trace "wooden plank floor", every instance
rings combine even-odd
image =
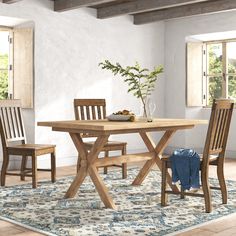
[[[217,236],[236,235],[236,216],[232,216],[222,220],[220,220],[214,223],[208,224],[183,233],[177,234],[179,236],[213,236],[211,235]],[[16,236],[14,235],[21,236],[41,236],[44,234],[37,233],[27,229],[5,221],[0,221],[0,236]],[[235,172],[236,166],[236,159],[227,159],[225,167],[225,175],[227,179],[236,180],[236,176]],[[76,168],[74,165],[69,167],[63,167],[57,168],[57,177],[67,176],[74,175]],[[19,177],[7,176],[7,185],[13,185],[23,183],[31,182],[29,177],[25,182],[19,181]],[[50,177],[49,173],[41,172],[39,175],[39,179],[49,179]],[[217,177],[213,166],[210,171],[212,177]]]

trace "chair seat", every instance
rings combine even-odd
[[[23,151],[25,155],[31,155],[34,151],[36,154],[37,155],[42,155],[46,154],[51,153],[53,152],[56,146],[57,145],[39,144],[19,144],[17,145],[11,145],[7,147],[7,150],[9,154],[16,155],[22,155],[22,153]]]
[[[209,160],[209,164],[217,164],[218,156],[216,155],[210,155]],[[168,162],[167,168],[168,166],[168,168],[172,167],[170,165],[170,156],[168,155],[163,155],[162,159],[160,160],[167,162]],[[200,162],[202,162],[203,158],[203,154],[199,154],[200,158]]]
[[[162,155],[164,156],[160,159],[163,161],[169,161],[170,159],[169,160],[170,156],[171,155]],[[210,161],[212,161],[217,160],[218,156],[216,155],[210,155]],[[200,160],[201,162],[203,158],[203,154],[199,154],[200,158]]]

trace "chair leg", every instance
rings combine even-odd
[[[37,188],[37,157],[34,153],[32,156],[32,186],[33,188]]]
[[[78,154],[77,167],[77,174],[80,168],[80,158]]]
[[[125,179],[127,178],[127,163],[123,163],[122,166],[122,178]]]
[[[55,149],[53,153],[51,153],[51,181],[54,183],[56,180],[56,160]]]
[[[1,186],[5,186],[6,178],[6,174],[9,163],[9,155],[5,154],[3,154],[3,160],[1,172]]]
[[[205,204],[205,209],[206,213],[210,213],[212,210],[211,195],[209,183],[208,176],[208,170],[202,170],[201,174],[202,176],[202,187],[204,196]]]
[[[162,161],[162,174],[161,189],[161,206],[166,206],[167,204],[167,200],[166,187],[166,183],[167,167],[167,163],[166,161]]]
[[[123,163],[122,166],[122,178],[125,179],[127,178],[127,163]],[[124,145],[124,147],[122,149],[122,155],[125,155],[126,153],[126,145]]]
[[[24,181],[25,181],[25,175],[24,171],[25,171],[27,165],[27,161],[28,157],[24,155],[22,156],[21,169],[21,180]]]
[[[217,167],[217,174],[219,183],[222,196],[222,202],[223,204],[227,204],[227,189],[225,180],[224,175],[224,162],[223,158],[219,158],[218,164]]]
[[[107,174],[108,172],[108,167],[104,167],[104,174]],[[104,151],[105,157],[109,157],[109,151],[105,151],[105,153]]]
[[[183,199],[185,198],[183,187],[181,185],[180,198]]]

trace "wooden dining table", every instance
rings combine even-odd
[[[54,131],[68,132],[79,154],[79,160],[78,171],[75,177],[65,195],[65,198],[73,198],[88,174],[89,175],[102,201],[107,208],[116,209],[116,206],[105,184],[98,171],[98,167],[103,166],[108,166],[118,164],[144,161],[145,163],[132,183],[132,185],[141,185],[154,165],[157,165],[161,171],[161,160],[164,149],[166,148],[174,134],[179,130],[183,130],[190,129],[197,125],[204,124],[208,124],[207,120],[175,119],[154,119],[151,123],[143,120],[138,120],[133,122],[127,121],[118,121],[98,120],[80,121],[76,120],[62,121],[52,121],[38,122],[38,126],[43,126],[52,127],[53,132]],[[107,142],[110,135],[121,134],[128,134],[131,133],[138,133],[142,139],[147,148],[147,152],[132,154],[121,155],[123,156],[98,158],[98,156],[102,148]],[[85,147],[85,144],[81,134],[89,134],[96,135],[96,139],[89,153]],[[155,143],[150,134],[150,132],[159,132],[161,131],[165,132],[157,143]],[[172,184],[171,177],[169,174],[167,177],[168,185],[176,192],[180,191],[176,186]]]

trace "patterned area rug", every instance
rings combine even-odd
[[[102,236],[115,235],[164,235],[185,229],[189,227],[213,220],[236,212],[236,181],[227,181],[229,193],[229,202],[226,206],[221,204],[221,197],[219,191],[213,191],[213,212],[209,214],[204,212],[204,202],[202,198],[185,197],[187,198],[180,201],[179,196],[169,195],[169,206],[162,208],[160,205],[160,172],[153,170],[147,177],[142,186],[131,186],[132,181],[138,173],[138,169],[130,169],[126,181],[120,178],[121,174],[120,171],[110,171],[108,175],[102,175],[106,184],[109,188],[118,210],[105,209],[89,177],[87,177],[86,182],[81,186],[79,195],[72,199],[63,199],[64,195],[73,178],[69,177],[60,179],[54,184],[48,181],[42,182],[38,189],[33,190],[30,184],[18,186],[1,188],[0,195],[0,216],[3,218],[24,226],[28,226],[37,231],[42,232],[47,235],[69,236],[96,235]],[[213,183],[218,181],[211,179]]]

